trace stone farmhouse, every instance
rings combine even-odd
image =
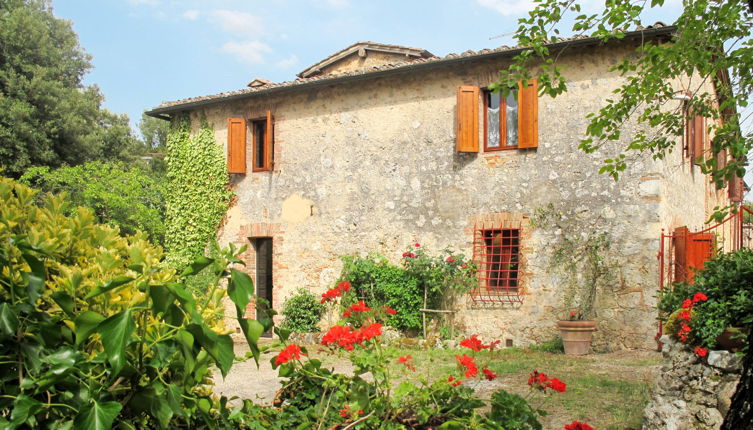
[[[448,246],[472,256],[479,266],[479,289],[465,296],[455,320],[460,330],[522,346],[552,338],[562,314],[563,285],[546,269],[547,235],[556,234],[536,227],[530,220],[537,209],[550,206],[588,216],[609,233],[621,264],[619,277],[598,303],[597,349],[656,348],[657,255],[661,233],[684,226],[701,227],[715,207],[741,198],[739,182],[717,191],[692,160],[710,147],[701,116],[689,122],[686,135],[678,143],[678,148],[661,161],[638,155],[617,182],[599,172],[605,153],[586,154],[578,149],[590,113],[598,111],[624,79],[609,69],[643,43],[668,42],[675,28],[659,24],[626,34],[624,39],[604,44],[593,38],[566,39],[551,45],[568,82],[568,91],[555,99],[538,95],[536,80],[520,84],[507,99],[486,90],[521,47],[505,47],[437,57],[422,49],[368,42],[356,43],[303,70],[294,81],[274,83],[257,77],[242,90],[164,103],[147,114],[169,120],[187,112],[196,131],[203,117],[214,127],[217,145],[224,146],[231,185],[237,196],[218,234],[221,243],[249,244],[245,260],[260,297],[268,298],[276,309],[299,286],[319,294],[332,286],[341,271],[340,255],[379,252],[398,262],[405,248],[418,241],[436,252]],[[677,82],[678,106],[683,102],[684,82]],[[625,124],[625,136],[637,124]]]

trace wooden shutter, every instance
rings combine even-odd
[[[537,82],[535,79],[524,83],[519,81],[518,100],[518,148],[536,148],[538,144],[538,90]]]
[[[457,90],[457,111],[456,134],[456,152],[479,152],[479,88],[472,86],[460,86]]]
[[[229,118],[227,124],[228,142],[227,149],[228,153],[227,157],[228,169],[228,173],[233,173],[246,174],[246,121],[242,118]]]
[[[691,144],[693,147],[692,155],[693,153],[693,160],[692,160],[695,164],[699,165],[703,162],[695,160],[703,155],[703,151],[705,131],[704,122],[704,116],[696,115],[693,119],[693,138]]]
[[[675,282],[679,282],[686,281],[693,284],[693,278],[696,272],[703,269],[706,261],[710,260],[713,256],[716,244],[716,239],[714,233],[690,233],[687,227],[678,227],[674,233],[675,263]]]
[[[744,190],[744,183],[743,178],[736,176],[729,181],[728,193],[730,201],[735,202],[742,202],[743,198]]]
[[[264,139],[265,157],[264,163],[265,165],[265,170],[272,170],[273,164],[273,135],[274,137],[273,128],[273,119],[271,111],[267,111],[265,133]]]
[[[687,264],[686,262],[687,246],[689,231],[686,226],[675,228],[673,235],[674,255],[674,282],[680,282],[685,281],[687,276]]]

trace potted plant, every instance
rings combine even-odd
[[[578,214],[557,212],[551,204],[546,208],[537,210],[533,220],[535,226],[547,228],[551,232],[548,247],[548,272],[561,280],[564,285],[563,300],[563,311],[565,318],[557,321],[566,354],[575,355],[583,355],[589,352],[593,334],[597,328],[595,307],[600,292],[615,279],[614,270],[616,266],[610,254],[611,242],[609,233],[597,229],[598,219],[588,219]]]
[[[753,250],[743,249],[729,253],[717,255],[712,259],[705,262],[704,268],[695,274],[692,283],[676,283],[671,290],[666,290],[660,293],[658,307],[661,312],[666,331],[671,337],[699,350],[718,349],[739,350],[744,347],[746,334],[753,323]]]

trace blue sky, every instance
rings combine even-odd
[[[240,89],[256,76],[276,82],[294,79],[295,74],[333,53],[357,41],[371,41],[423,48],[438,56],[514,43],[508,34],[517,29],[517,21],[533,4],[527,0],[265,0],[52,0],[55,16],[72,21],[83,48],[92,55],[94,68],[86,77],[85,83],[98,85],[105,96],[104,106],[115,112],[128,114],[135,126],[143,111],[167,101]],[[679,13],[679,0],[671,0],[669,6],[646,17],[646,22],[663,21],[670,24]]]

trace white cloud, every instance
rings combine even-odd
[[[276,64],[279,68],[286,69],[290,68],[298,63],[298,57],[295,55],[291,55],[291,56],[285,59],[278,61]]]
[[[261,19],[248,13],[237,11],[221,9],[210,11],[210,21],[218,26],[224,31],[231,34],[253,38],[257,37],[263,31],[263,23]]]
[[[489,8],[503,15],[520,15],[529,11],[535,6],[532,0],[475,0],[480,5]]]
[[[257,41],[230,41],[223,44],[221,50],[224,52],[235,56],[237,60],[243,62],[251,64],[257,64],[265,62],[263,55],[266,53],[271,53],[272,49],[264,43]]]
[[[200,11],[191,9],[183,12],[181,16],[186,19],[193,21],[197,19],[200,15]]]

